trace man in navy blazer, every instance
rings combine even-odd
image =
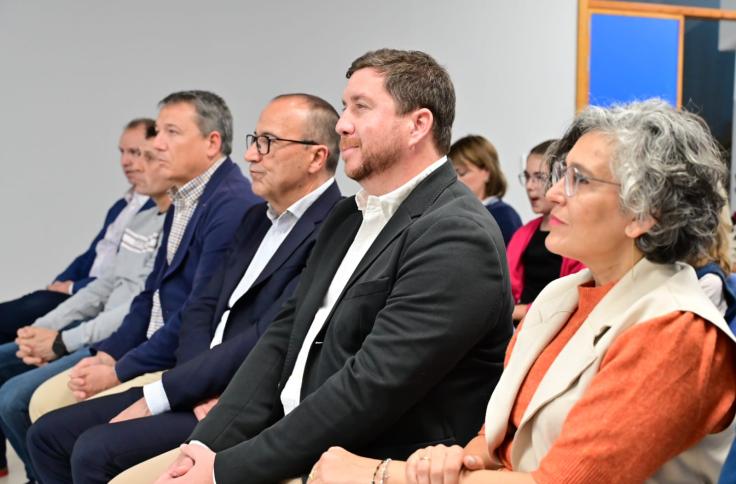
[[[127,224],[149,199],[136,193],[135,188],[140,173],[133,168],[141,156],[140,146],[145,139],[146,128],[154,126],[154,120],[146,118],[136,118],[126,125],[119,140],[120,164],[131,187],[124,197],[117,200],[109,209],[105,217],[102,229],[97,234],[85,252],[76,257],[45,289],[37,290],[13,300],[0,303],[0,344],[10,342],[15,338],[17,329],[31,324],[38,318],[52,310],[71,295],[83,288],[108,266],[107,261],[111,260],[116,250]],[[145,208],[153,206],[151,201]],[[98,245],[105,246],[98,249]],[[114,229],[108,230],[112,225]]]
[[[96,355],[83,360],[70,371],[69,386],[77,399],[83,399],[163,365],[173,365],[181,318],[181,310],[205,287],[231,243],[238,224],[245,212],[259,200],[252,192],[248,181],[228,156],[232,145],[232,117],[226,104],[218,95],[204,91],[185,91],[171,94],[161,101],[154,148],[174,187],[172,195],[173,208],[168,211],[164,226],[165,235],[144,291],[132,301],[130,311],[117,331],[94,347]]]
[[[178,445],[194,428],[198,420],[192,410],[199,402],[218,396],[295,288],[315,241],[319,226],[341,197],[333,176],[339,157],[339,137],[334,129],[339,115],[325,100],[307,94],[290,94],[277,97],[261,113],[255,133],[248,135],[246,158],[249,162],[254,192],[269,202],[251,207],[241,223],[230,251],[204,291],[183,310],[175,366],[156,382],[121,393],[90,400],[52,413],[40,419],[31,441],[38,442],[35,458],[44,482],[107,482],[120,471]],[[61,444],[50,453],[47,444]]]

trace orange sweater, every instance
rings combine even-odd
[[[668,460],[695,444],[707,435],[724,429],[735,416],[736,374],[733,343],[718,328],[691,313],[674,312],[634,326],[613,342],[601,363],[599,371],[581,400],[577,402],[564,422],[561,433],[532,476],[537,483],[618,482],[641,482],[653,474]],[[597,304],[612,287],[612,283],[601,287],[579,287],[579,306],[568,322],[537,358],[521,386],[511,413],[508,436],[496,451],[506,468],[511,470],[511,446],[514,432],[544,375],[560,352]],[[509,345],[506,356],[507,363],[516,340],[514,336]]]

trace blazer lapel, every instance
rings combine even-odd
[[[355,282],[371,265],[375,260],[390,244],[400,234],[435,201],[439,194],[457,178],[450,163],[446,162],[431,174],[416,187],[402,203],[372,244],[367,252],[360,262],[351,276],[335,306],[339,303],[346,290],[352,286]]]
[[[588,316],[583,324],[558,355],[544,376],[525,413],[520,426],[527,422],[546,404],[568,389],[593,362],[598,358],[596,344],[604,338],[609,341],[631,326],[611,323],[612,319],[626,313],[642,297],[663,284],[673,275],[673,271],[666,266],[656,266],[646,260],[642,259],[618,281],[605,297],[600,301]],[[641,270],[649,265],[652,269]],[[636,318],[625,318],[631,321]],[[590,271],[583,271],[584,275]],[[603,343],[603,347],[609,346]]]
[[[196,228],[199,219],[213,193],[222,180],[235,166],[227,157],[212,175],[199,200],[192,216],[188,223],[186,228],[172,261],[167,270],[166,275],[170,274],[180,265],[183,260]]]
[[[250,228],[246,243],[237,248],[237,254],[233,264],[238,270],[228,270],[231,268],[225,268],[226,274],[222,287],[221,294],[218,301],[218,314],[220,310],[224,311],[234,290],[240,282],[271,225],[269,220],[265,213],[265,204],[262,213],[254,227]]]
[[[307,210],[301,217],[258,276],[251,287],[255,287],[270,276],[287,261],[296,250],[310,235],[329,213],[331,209],[340,198],[340,193],[336,183],[333,183]]]
[[[325,257],[320,260],[310,257],[311,262],[319,266],[319,270],[315,270],[308,295],[297,309],[297,313],[294,317],[294,325],[286,355],[282,380],[282,385],[290,375],[303,342],[317,312],[323,303],[330,284],[348,249],[353,241],[362,221],[362,215],[352,199],[353,210],[349,213],[334,231],[345,236],[331,237],[325,245],[324,254],[329,254],[331,257]]]

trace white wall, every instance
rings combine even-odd
[[[251,131],[262,106],[278,93],[300,91],[318,94],[339,107],[345,71],[353,59],[366,51],[382,47],[421,49],[431,54],[450,70],[458,97],[454,139],[473,132],[489,137],[497,146],[511,186],[506,198],[527,220],[531,216],[523,191],[516,181],[522,154],[537,142],[560,134],[574,113],[576,0],[474,0],[451,2],[440,0],[405,0],[282,2],[172,0],[107,2],[95,0],[0,0],[0,222],[3,228],[0,246],[0,301],[44,285],[84,248],[100,225],[105,210],[126,188],[117,163],[116,143],[123,125],[131,118],[143,115],[156,116],[156,102],[172,91],[191,88],[212,90],[228,101],[235,119],[234,159],[242,160],[245,133]],[[342,175],[339,179],[345,192],[354,193],[357,186]]]

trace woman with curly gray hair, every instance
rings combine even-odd
[[[717,230],[719,212],[725,201],[719,190],[726,176],[718,148],[700,117],[676,110],[661,101],[655,100],[606,109],[591,107],[579,114],[563,138],[552,149],[552,185],[546,196],[553,204],[547,246],[552,252],[584,262],[588,269],[552,282],[538,296],[508,347],[505,370],[489,401],[484,430],[464,448],[435,446],[417,450],[406,463],[358,458],[339,448],[330,449],[315,466],[314,475],[326,482],[350,475],[369,483],[371,475],[390,475],[389,483],[414,482],[574,483],[595,482],[715,482],[733,438],[736,391],[735,341],[720,313],[701,290],[693,268],[677,261],[707,254]]]

